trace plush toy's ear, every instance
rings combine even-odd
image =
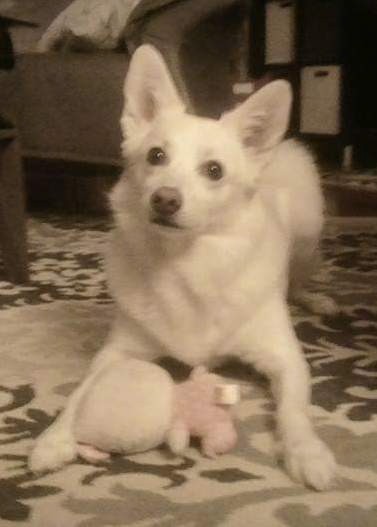
[[[125,136],[132,134],[139,127],[151,122],[159,112],[166,108],[183,110],[184,106],[179,96],[167,67],[160,53],[152,45],[142,45],[134,53],[131,60],[125,82],[124,89],[124,108],[121,120],[122,129]]]
[[[290,85],[287,81],[281,80],[277,80],[266,85],[255,93],[251,95],[248,99],[235,109],[223,115],[221,119],[225,124],[233,127],[237,132],[246,147],[253,147],[256,152],[268,150],[280,142],[286,132],[289,122],[292,98],[292,93]]]
[[[208,371],[206,367],[204,366],[196,366],[192,371],[190,375],[190,379],[195,380],[193,379],[197,379],[203,376],[204,375],[208,374]]]

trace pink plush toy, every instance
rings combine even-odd
[[[191,436],[200,438],[202,451],[205,456],[212,457],[227,452],[235,446],[237,440],[237,436],[229,406],[235,404],[238,399],[238,386],[223,384],[218,376],[211,374],[202,366],[194,369],[189,379],[175,387],[175,393],[172,425],[167,438],[167,442],[171,450],[177,454],[181,453],[188,447]]]
[[[187,381],[176,385],[169,374],[161,367],[151,363],[134,359],[114,362],[98,377],[81,401],[76,415],[74,431],[76,437],[78,454],[89,462],[96,462],[106,460],[111,452],[130,453],[146,451],[166,442],[173,453],[182,454],[189,444],[191,436],[200,438],[203,454],[210,457],[227,452],[235,446],[237,436],[230,407],[238,401],[238,386],[224,383],[220,377],[210,373],[203,367],[195,368]]]

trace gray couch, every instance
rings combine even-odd
[[[17,108],[21,140],[24,155],[28,157],[45,158],[113,164],[120,164],[120,137],[119,120],[122,104],[122,87],[126,73],[130,54],[139,45],[146,42],[153,44],[163,53],[181,92],[189,108],[202,115],[215,116],[232,104],[231,84],[239,78],[240,60],[240,46],[242,39],[245,1],[236,0],[143,0],[135,10],[125,29],[122,49],[111,52],[83,52],[71,51],[66,47],[64,51],[42,54],[22,50],[18,57],[17,79],[13,79],[14,89],[9,90],[6,106]],[[35,41],[59,10],[55,8],[48,18],[41,5],[39,15],[43,22],[35,34]],[[68,0],[61,0],[60,10],[68,4]],[[11,106],[9,100],[17,95]],[[34,18],[38,16],[38,11],[34,11]]]

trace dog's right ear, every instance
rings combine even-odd
[[[237,132],[244,145],[253,148],[256,153],[265,152],[269,150],[281,141],[288,128],[292,99],[292,92],[290,84],[284,80],[275,80],[266,85],[233,110],[224,114],[221,119],[226,124],[233,127]]]
[[[130,136],[138,130],[153,121],[153,120],[159,112],[167,108],[171,109],[184,110],[184,106],[179,96],[171,76],[165,63],[160,53],[152,45],[142,45],[135,52],[131,60],[125,82],[124,89],[124,108],[121,120],[121,124],[124,137]]]

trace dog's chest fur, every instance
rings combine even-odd
[[[256,228],[249,227],[249,232],[243,232],[241,225],[238,234],[202,236],[187,249],[178,254],[161,256],[150,243],[128,244],[122,232],[114,233],[108,271],[112,292],[123,314],[135,321],[144,332],[154,338],[169,355],[193,364],[203,362],[220,355],[231,353],[229,343],[234,341],[234,335],[251,317],[271,288],[282,287],[282,278],[285,274],[284,265],[286,250],[284,241],[269,224]]]

